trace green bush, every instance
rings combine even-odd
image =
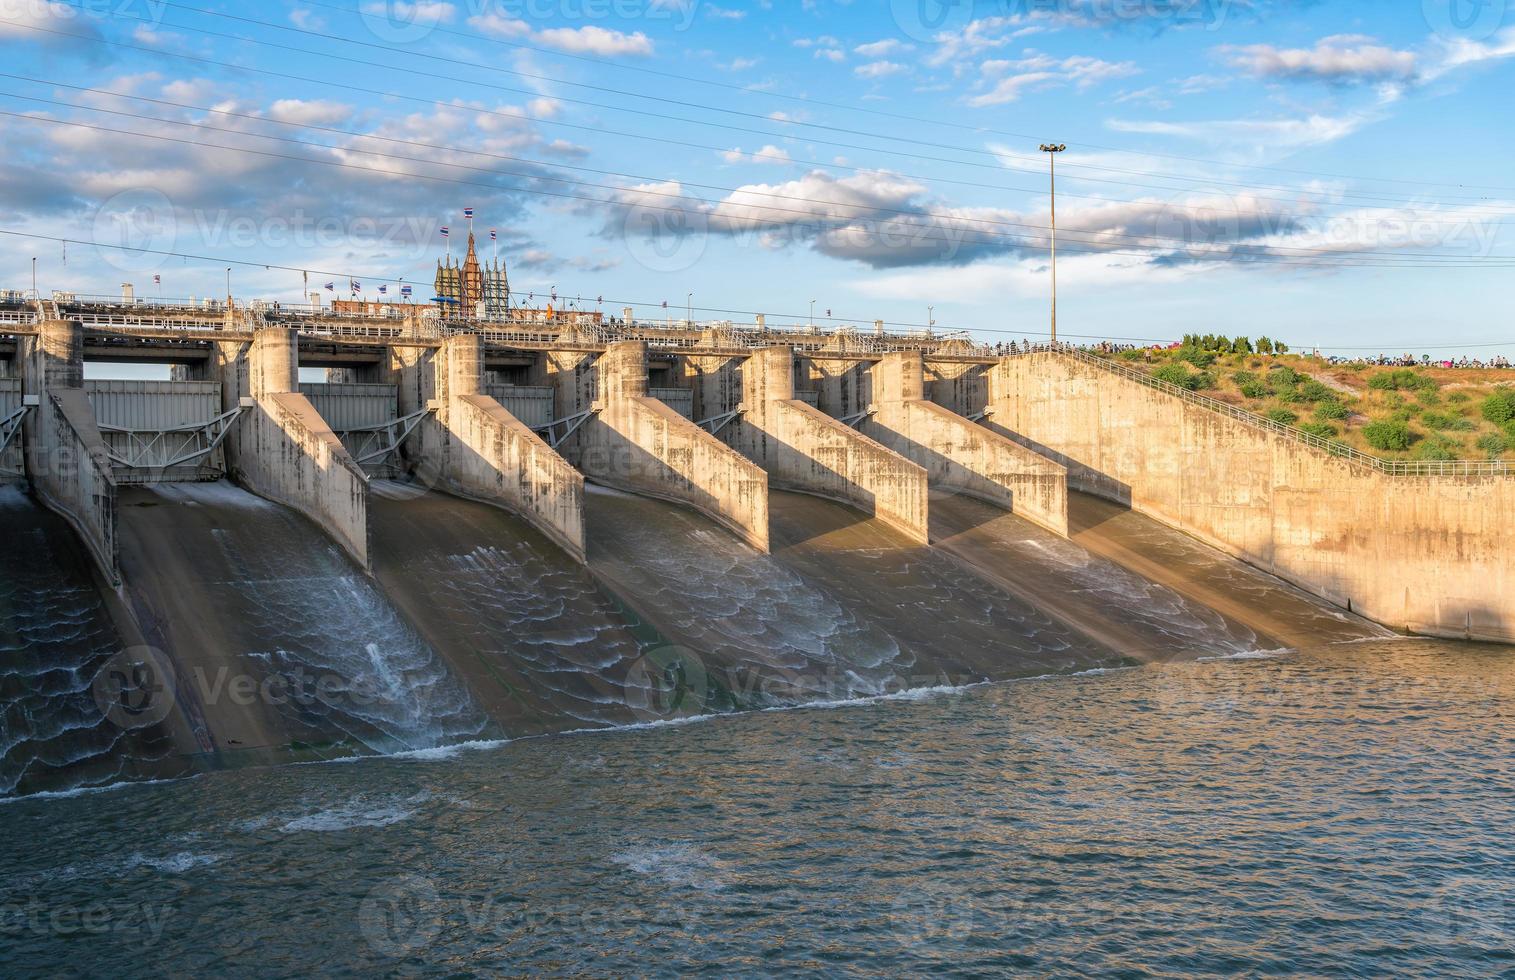
[[[1511,440],[1502,434],[1489,434],[1480,438],[1476,444],[1478,449],[1486,454],[1490,460],[1497,459],[1510,449]]]
[[[1347,406],[1338,401],[1326,401],[1317,407],[1314,414],[1317,421],[1324,422],[1347,420],[1351,413]]]
[[[1467,392],[1457,391],[1448,394],[1447,399],[1449,402],[1459,404],[1469,402],[1470,396]]]
[[[1274,342],[1269,338],[1265,336],[1259,338],[1256,344],[1256,351],[1260,354],[1272,354],[1274,350]]]
[[[1378,450],[1385,451],[1403,451],[1409,448],[1412,438],[1408,425],[1403,420],[1384,420],[1367,424],[1361,432],[1369,445]]]
[[[1441,431],[1450,429],[1460,420],[1454,416],[1434,411],[1425,411],[1422,415],[1422,422],[1429,429]]]
[[[1311,379],[1301,385],[1299,391],[1304,400],[1311,402],[1318,402],[1333,400],[1336,396],[1334,391],[1322,382],[1318,380]]]
[[[1484,400],[1481,407],[1484,418],[1496,425],[1502,426],[1515,419],[1515,389],[1505,388],[1498,388]]]
[[[1266,385],[1259,381],[1251,381],[1241,385],[1240,390],[1243,395],[1250,399],[1263,399],[1271,396],[1272,390]]]
[[[1428,375],[1423,375],[1412,369],[1405,368],[1374,374],[1368,381],[1368,386],[1374,389],[1396,391],[1401,390],[1436,391],[1440,384]]]
[[[1279,365],[1272,368],[1269,375],[1269,380],[1276,385],[1293,385],[1305,380],[1305,377],[1286,365]]]
[[[1215,355],[1208,350],[1190,346],[1185,346],[1178,349],[1175,356],[1177,360],[1186,361],[1201,369],[1210,367],[1215,362]]]
[[[1265,415],[1269,420],[1282,425],[1295,425],[1299,420],[1298,415],[1285,409],[1280,408],[1271,410]]]
[[[1417,399],[1423,406],[1432,407],[1440,404],[1442,399],[1438,392],[1434,390],[1422,390],[1417,393]]]
[[[1448,461],[1458,459],[1462,448],[1460,444],[1441,436],[1436,436],[1423,441],[1417,446],[1413,455],[1415,459],[1429,461]]]
[[[1191,383],[1190,379],[1191,374],[1188,368],[1178,363],[1171,363],[1158,368],[1151,374],[1154,379],[1170,384],[1190,389]]]
[[[1258,380],[1256,374],[1249,371],[1236,371],[1231,377],[1234,383],[1240,386]]]
[[[1119,360],[1134,361],[1143,359],[1145,355],[1144,351],[1140,349],[1129,349],[1118,352],[1116,356]]]
[[[1338,433],[1334,426],[1321,422],[1306,422],[1299,425],[1300,429],[1310,434],[1323,439],[1330,439],[1335,438]]]
[[[1300,386],[1280,386],[1277,390],[1277,396],[1280,401],[1290,404],[1300,404],[1307,401]]]
[[[1191,390],[1201,391],[1217,389],[1217,380],[1213,372],[1201,371],[1191,376],[1190,383]]]

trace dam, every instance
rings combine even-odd
[[[271,763],[438,750],[447,746],[1050,675],[1414,633],[1515,642],[1515,491],[1501,472],[1388,473],[1364,461],[1334,457],[1259,424],[1177,397],[1064,347],[998,358],[964,338],[693,323],[484,323],[229,304],[201,305],[67,297],[0,307],[0,641],[10,662],[1,691],[0,795]],[[158,365],[166,380],[96,379],[87,365]]]

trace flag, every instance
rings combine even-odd
[[[442,226],[440,229],[440,235],[445,239],[449,237],[449,228],[446,226]]]
[[[463,208],[463,213],[466,218],[471,220],[474,216],[474,208],[470,207]]]
[[[356,280],[350,280],[350,289],[353,293],[363,290],[360,282]]]
[[[406,297],[412,296],[412,287],[409,285],[403,285],[401,288],[401,294]]]
[[[155,274],[153,277],[154,285],[161,285],[161,275]]]
[[[378,288],[378,293],[381,295],[387,295],[387,285],[381,284]]]
[[[497,241],[497,231],[494,229],[490,229],[490,237],[491,241]]]
[[[335,291],[335,286],[334,282],[329,282],[325,283],[324,288],[328,291]]]
[[[666,300],[662,302],[662,308],[667,309],[668,307],[668,303]]]

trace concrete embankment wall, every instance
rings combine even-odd
[[[298,343],[295,331],[275,328],[259,331],[247,355],[249,387],[255,406],[241,416],[231,464],[234,478],[254,493],[297,510],[318,524],[366,570],[369,566],[367,506],[368,479],[310,401],[298,391]]]
[[[768,478],[765,471],[657,399],[648,396],[646,344],[638,341],[613,344],[598,361],[599,411],[582,430],[581,467],[590,478],[613,487],[684,503],[706,514],[761,551],[768,551]]]
[[[441,471],[444,486],[462,495],[501,505],[521,516],[581,562],[585,560],[583,504],[584,476],[496,400],[482,393],[484,373],[482,343],[478,336],[457,336],[447,340],[439,359],[437,424],[447,436]]]
[[[794,352],[786,346],[755,352],[743,366],[743,416],[722,432],[725,438],[744,455],[762,465],[775,485],[836,499],[856,506],[923,544],[928,540],[928,487],[925,469],[794,397]]]
[[[926,400],[922,356],[918,351],[887,354],[873,369],[872,393],[874,414],[860,425],[860,431],[926,469],[930,485],[960,491],[1011,511],[1064,537],[1068,532],[1067,470],[1061,465],[934,402]]]
[[[105,444],[83,386],[83,330],[79,324],[67,321],[44,321],[34,337],[25,338],[22,345],[23,395],[36,397],[37,405],[26,417],[24,427],[26,475],[39,498],[76,530],[111,583],[119,583],[117,529],[117,488]]]
[[[992,424],[1067,466],[1071,486],[1115,500],[1193,535],[1328,600],[1391,627],[1425,634],[1515,643],[1515,477],[1393,477],[1062,354],[1046,353],[1004,359],[991,375]]]

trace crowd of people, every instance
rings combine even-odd
[[[1512,367],[1511,359],[1502,355],[1494,355],[1485,360],[1478,358],[1470,358],[1465,355],[1455,359],[1436,359],[1427,354],[1417,355],[1406,353],[1398,356],[1384,355],[1361,357],[1328,356],[1324,359],[1331,364],[1364,364],[1372,366],[1399,367],[1431,367],[1451,369],[1508,369]]]

